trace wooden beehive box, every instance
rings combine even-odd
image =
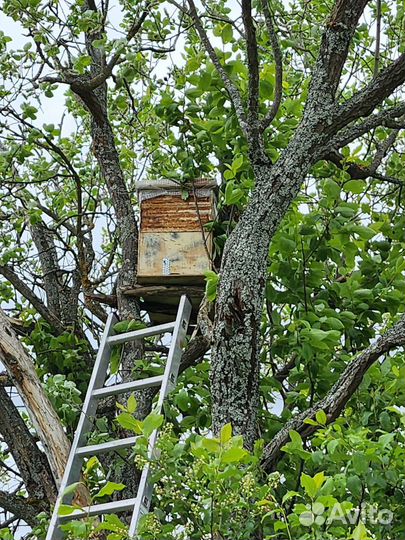
[[[204,283],[204,273],[211,268],[212,240],[211,235],[203,228],[206,223],[213,220],[215,208],[214,181],[201,179],[188,186],[181,186],[177,183],[169,180],[139,182],[137,186],[140,209],[140,231],[138,261],[138,283],[142,285],[200,285]]]

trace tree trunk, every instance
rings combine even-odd
[[[30,503],[37,506],[38,511],[49,511],[49,500],[50,504],[56,500],[57,490],[55,482],[48,462],[46,456],[38,447],[35,440],[15,406],[11,398],[3,387],[0,387],[0,398],[2,413],[0,417],[0,431],[17,466],[20,475],[23,480],[29,497]]]
[[[213,427],[216,432],[226,423],[231,422],[235,432],[244,435],[246,447],[252,447],[257,435],[257,409],[259,402],[259,340],[270,242],[293,200],[297,195],[303,180],[314,162],[318,159],[319,152],[325,141],[325,137],[315,131],[309,122],[304,122],[276,165],[261,163],[253,165],[256,187],[250,203],[226,244],[222,261],[220,283],[216,305],[212,354],[211,384],[213,403]]]
[[[0,310],[0,360],[5,366],[15,387],[24,402],[31,420],[46,453],[56,484],[61,481],[69,454],[70,444],[64,431],[59,418],[46,394],[36,373],[34,363],[24,349],[5,315]]]

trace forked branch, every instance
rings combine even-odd
[[[326,413],[328,423],[335,420],[359,387],[367,370],[383,355],[405,344],[405,316],[403,316],[395,325],[349,363],[336,383],[325,397],[309,409],[293,417],[275,436],[264,450],[263,465],[266,470],[272,470],[282,455],[282,447],[288,442],[290,430],[294,430],[298,432],[304,437],[311,435],[318,427],[305,423],[305,419],[314,419],[317,412],[322,410]]]
[[[283,67],[283,62],[282,53],[280,45],[274,23],[273,15],[270,10],[268,3],[269,0],[263,0],[263,11],[271,45],[273,53],[275,65],[275,92],[272,107],[261,123],[261,129],[264,130],[269,126],[277,114],[281,103],[282,97]]]

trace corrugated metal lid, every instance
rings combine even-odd
[[[195,180],[191,182],[184,183],[173,180],[166,179],[154,180],[149,180],[141,181],[136,183],[136,187],[137,191],[146,190],[172,190],[183,190],[191,189],[194,185],[194,188],[214,188],[218,186],[215,180],[209,179],[200,178]]]

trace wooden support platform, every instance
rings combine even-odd
[[[148,312],[153,324],[161,324],[167,322],[172,321],[176,315],[180,298],[185,293],[190,300],[192,305],[191,324],[196,324],[199,306],[204,295],[205,288],[203,285],[199,286],[175,285],[171,286],[153,285],[144,286],[140,285],[125,291],[126,295],[142,298],[141,308]]]

